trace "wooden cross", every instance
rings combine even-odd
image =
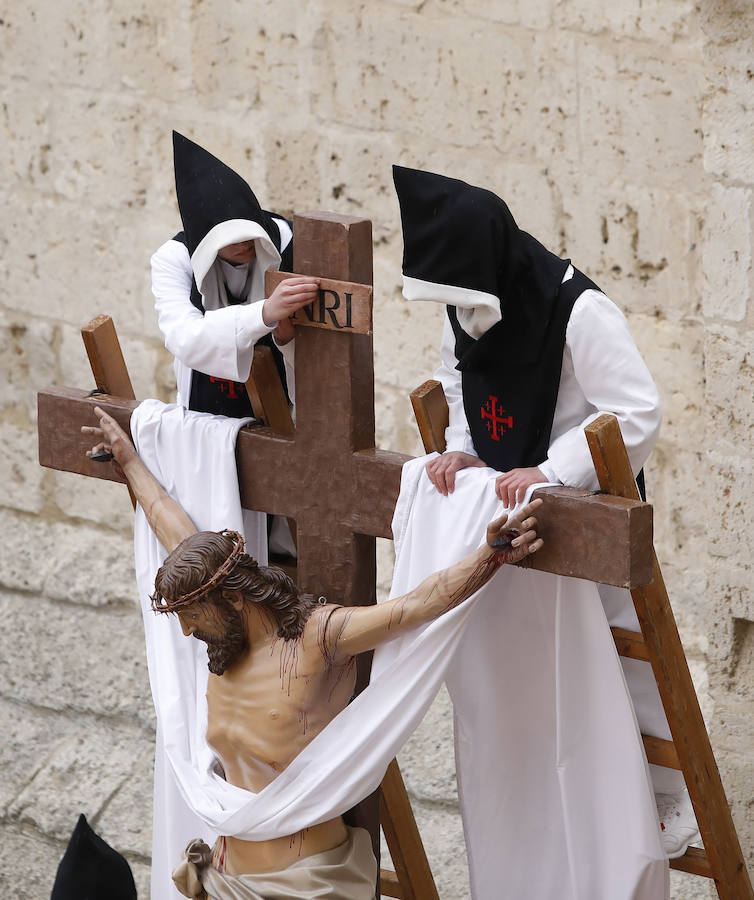
[[[362,290],[372,282],[371,221],[325,213],[310,213],[294,216],[294,272],[349,283],[345,287],[325,281],[319,305],[301,315],[296,340],[296,430],[255,427],[242,429],[237,439],[237,462],[243,507],[293,518],[297,525],[298,583],[301,588],[347,606],[375,603],[376,566],[375,537],[392,538],[391,522],[406,455],[375,448],[374,376],[371,325],[371,291]],[[567,488],[550,488],[540,492],[545,502],[538,516],[546,547],[532,558],[533,568],[633,588],[651,581],[652,549],[652,511],[649,504]],[[93,421],[92,407],[99,404],[127,430],[136,401],[112,396],[89,397],[86,391],[52,387],[38,394],[39,459],[43,466],[110,480],[120,480],[110,467],[91,462],[84,454],[89,442],[80,434],[80,425]],[[394,812],[403,793],[396,767],[391,767],[382,792]],[[429,889],[416,889],[413,896],[405,891],[390,896],[430,898]],[[408,860],[404,851],[402,862],[421,869],[422,861]],[[395,862],[399,849],[396,842],[388,842]],[[360,669],[360,683],[366,680],[368,667]],[[418,836],[402,841],[415,846]],[[355,322],[367,333],[356,333]]]

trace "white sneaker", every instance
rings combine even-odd
[[[657,794],[655,798],[657,806],[661,832],[661,840],[664,851],[669,859],[674,859],[684,855],[690,844],[695,843],[701,840],[695,816],[688,792],[684,790],[676,794]]]

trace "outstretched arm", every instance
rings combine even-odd
[[[140,459],[131,440],[112,417],[95,405],[94,411],[99,421],[99,427],[81,426],[82,433],[92,435],[99,443],[86,453],[89,458],[98,451],[105,450],[111,452],[124,474],[151,527],[161,544],[170,552],[184,539],[198,530],[181,506],[173,501]]]
[[[409,629],[437,618],[460,604],[483,586],[503,563],[517,563],[541,548],[543,541],[535,535],[536,520],[532,514],[543,502],[538,499],[527,505],[514,520],[504,515],[491,523],[487,529],[487,539],[484,545],[456,564],[428,577],[409,593],[389,601],[368,607],[338,607],[331,613],[325,630],[323,652],[331,659],[342,659],[373,648],[386,641],[393,639]]]

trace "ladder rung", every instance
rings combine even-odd
[[[390,870],[380,868],[380,891],[382,895],[402,900],[403,894],[396,873]]]
[[[704,849],[695,847],[689,847],[684,855],[676,859],[671,859],[669,862],[670,867],[674,869],[692,874],[710,878],[714,878],[711,864]]]
[[[642,634],[625,629],[614,627],[611,629],[618,653],[621,656],[640,660],[649,661],[646,644]]]
[[[647,757],[648,762],[657,765],[679,770],[682,768],[677,755],[676,749],[673,742],[655,737],[642,735],[642,739]]]

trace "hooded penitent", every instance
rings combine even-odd
[[[442,175],[395,166],[392,171],[400,205],[404,239],[403,294],[408,300],[430,300],[445,303],[456,341],[457,368],[461,371],[465,412],[476,451],[487,464],[501,471],[523,466],[537,466],[546,459],[559,384],[566,327],[574,301],[585,289],[597,287],[579,272],[563,284],[569,261],[558,258],[518,226],[504,201],[491,192]]]
[[[281,252],[281,232],[272,214],[262,209],[253,191],[243,178],[217,158],[189,139],[174,131],[173,142],[176,191],[183,231],[174,238],[187,246],[194,277],[190,301],[200,311],[205,312],[265,296],[264,279],[267,269],[292,268],[292,242]],[[192,409],[237,417],[252,415],[244,385],[193,371],[189,405]],[[227,286],[222,264],[216,256],[225,246],[254,239],[256,259],[248,265],[246,281],[239,290],[231,292]],[[284,380],[282,361],[273,346],[281,375]],[[269,337],[261,341],[273,345]]]

